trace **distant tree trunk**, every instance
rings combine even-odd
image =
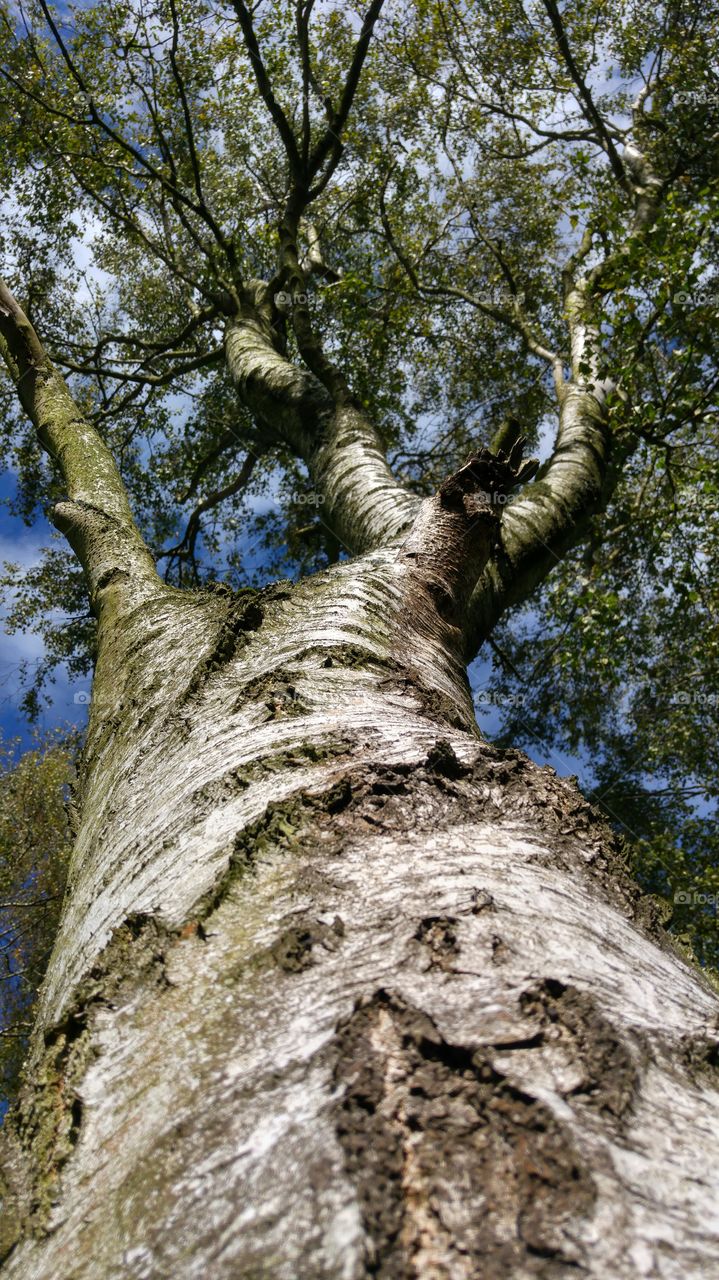
[[[480,740],[461,658],[455,574],[488,535],[480,514],[470,538],[439,537],[443,516],[434,499],[426,502],[411,537],[302,582],[244,595],[177,592],[150,584],[128,601],[120,583],[106,582],[76,850],[62,926],[45,987],[22,1099],[4,1136],[4,1277],[26,1280],[196,1280],[517,1277],[708,1277],[716,1274],[717,1135],[717,1000],[701,978],[669,945],[627,877],[612,836],[570,782]]]

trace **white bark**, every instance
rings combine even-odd
[[[82,815],[60,930],[44,986],[23,1091],[1,1137],[2,1276],[17,1280],[359,1279],[446,1280],[584,1276],[709,1278],[715,1271],[719,1174],[711,1164],[719,1110],[717,998],[643,913],[608,833],[569,784],[479,740],[461,656],[469,595],[488,564],[498,530],[494,499],[515,473],[491,454],[478,455],[421,505],[399,491],[357,406],[330,403],[323,388],[275,352],[258,305],[228,331],[228,362],[245,402],[297,448],[363,556],[311,579],[243,595],[176,592],[158,581],[102,442],[86,432],[12,298],[0,316],[7,351],[41,433],[56,432],[71,500],[57,511],[86,568],[99,621],[98,659],[80,799]],[[570,531],[606,474],[607,430],[598,402],[570,391],[565,397],[558,450],[533,499],[538,526],[518,531],[528,498],[507,516],[502,577],[482,579],[490,614],[536,573],[536,546]],[[100,460],[84,472],[83,441]],[[48,392],[57,418],[45,425]]]
[[[293,588],[251,599],[243,619],[234,601],[166,592],[103,640],[105,657],[87,752],[84,812],[61,937],[49,973],[29,1077],[5,1166],[8,1241],[22,1231],[1,1272],[14,1280],[157,1280],[161,1278],[454,1277],[711,1277],[715,1271],[719,1177],[713,1158],[719,1112],[716,1069],[718,1001],[698,974],[641,922],[636,892],[624,878],[610,838],[572,787],[513,753],[497,753],[466,728],[467,694],[458,677],[451,622],[424,619],[412,539],[402,552],[380,551]]]
[[[321,498],[325,519],[345,550],[354,554],[385,544],[409,528],[418,511],[419,501],[396,481],[387,462],[377,431],[354,401],[337,401],[313,373],[290,362],[278,348],[278,336],[273,328],[274,310],[265,284],[256,281],[246,292],[242,313],[228,323],[225,338],[227,368],[242,400],[269,433],[287,444],[307,463],[312,485]]]
[[[605,407],[606,387],[594,382],[590,390],[584,378],[565,384],[560,399],[558,432],[552,456],[538,474],[536,482],[527,485],[503,511],[500,548],[487,565],[476,586],[470,612],[471,654],[491,633],[499,618],[514,604],[524,601],[571,547],[577,543],[592,517],[602,510],[612,491],[621,461],[620,452],[610,433]]]

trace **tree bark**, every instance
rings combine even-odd
[[[460,585],[480,574],[494,536],[493,514],[456,484],[426,503],[403,546],[378,549],[309,580],[252,593],[178,593],[158,584],[138,599],[117,583],[105,589],[78,833],[63,921],[44,989],[22,1097],[4,1131],[4,1277],[26,1280],[205,1280],[513,1277],[708,1277],[715,1274],[719,1178],[713,1158],[719,1113],[716,997],[698,972],[675,952],[625,872],[615,840],[568,780],[481,741],[463,668]]]

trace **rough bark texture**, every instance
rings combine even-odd
[[[714,1159],[719,1106],[717,998],[666,942],[626,875],[613,840],[570,782],[479,740],[460,657],[462,634],[450,604],[462,563],[487,555],[495,517],[461,485],[426,504],[403,548],[378,550],[303,583],[258,593],[181,595],[160,587],[139,605],[117,587],[116,609],[104,609],[78,837],[64,919],[47,981],[24,1092],[4,1138],[4,1276],[26,1280],[197,1280],[518,1277],[707,1277],[715,1275],[719,1181]],[[436,555],[431,540],[446,519],[455,555]]]

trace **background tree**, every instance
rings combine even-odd
[[[72,840],[64,804],[72,778],[72,744],[57,734],[17,758],[17,743],[2,744],[0,786],[2,805],[0,812],[0,953],[2,960],[0,995],[0,1065],[3,1098],[14,1095],[31,1028],[35,1001],[57,929]]]
[[[19,508],[29,515],[45,500],[80,563],[95,622],[93,707],[81,767],[81,817],[59,933],[42,992],[24,1087],[5,1136],[6,1274],[149,1275],[418,1275],[617,1274],[708,1274],[716,1243],[709,1226],[714,1183],[694,1177],[708,1159],[707,1114],[716,1112],[716,997],[670,948],[610,839],[572,787],[478,738],[464,666],[490,640],[531,688],[533,714],[546,717],[547,691],[537,678],[560,626],[571,630],[589,594],[598,617],[562,652],[589,679],[613,685],[605,622],[623,598],[646,662],[666,631],[670,656],[683,654],[680,617],[712,618],[711,515],[679,506],[671,550],[652,552],[645,503],[686,482],[710,496],[716,437],[716,376],[711,335],[718,147],[714,17],[710,6],[456,5],[385,6],[100,4],[68,14],[40,4],[4,12],[5,208],[0,343],[9,375],[6,449],[20,471]],[[625,645],[632,703],[622,717],[585,716],[582,739],[643,782],[650,765],[667,775],[678,814],[691,776],[713,797],[713,782],[695,738],[663,754],[639,713],[637,650]],[[283,519],[257,519],[274,571],[306,575],[252,591],[233,533],[238,519],[274,488]],[[56,658],[90,638],[70,571],[53,556],[19,606],[26,622],[64,572],[70,625],[53,632]],[[659,578],[640,598],[632,577],[599,607],[601,588],[633,559],[647,558]],[[558,566],[523,634],[492,637]],[[95,270],[82,282],[71,266],[82,226]],[[680,850],[690,860],[699,840],[688,808]],[[522,450],[555,436],[541,469]],[[581,679],[565,707],[582,707]],[[549,732],[567,734],[561,710]]]

